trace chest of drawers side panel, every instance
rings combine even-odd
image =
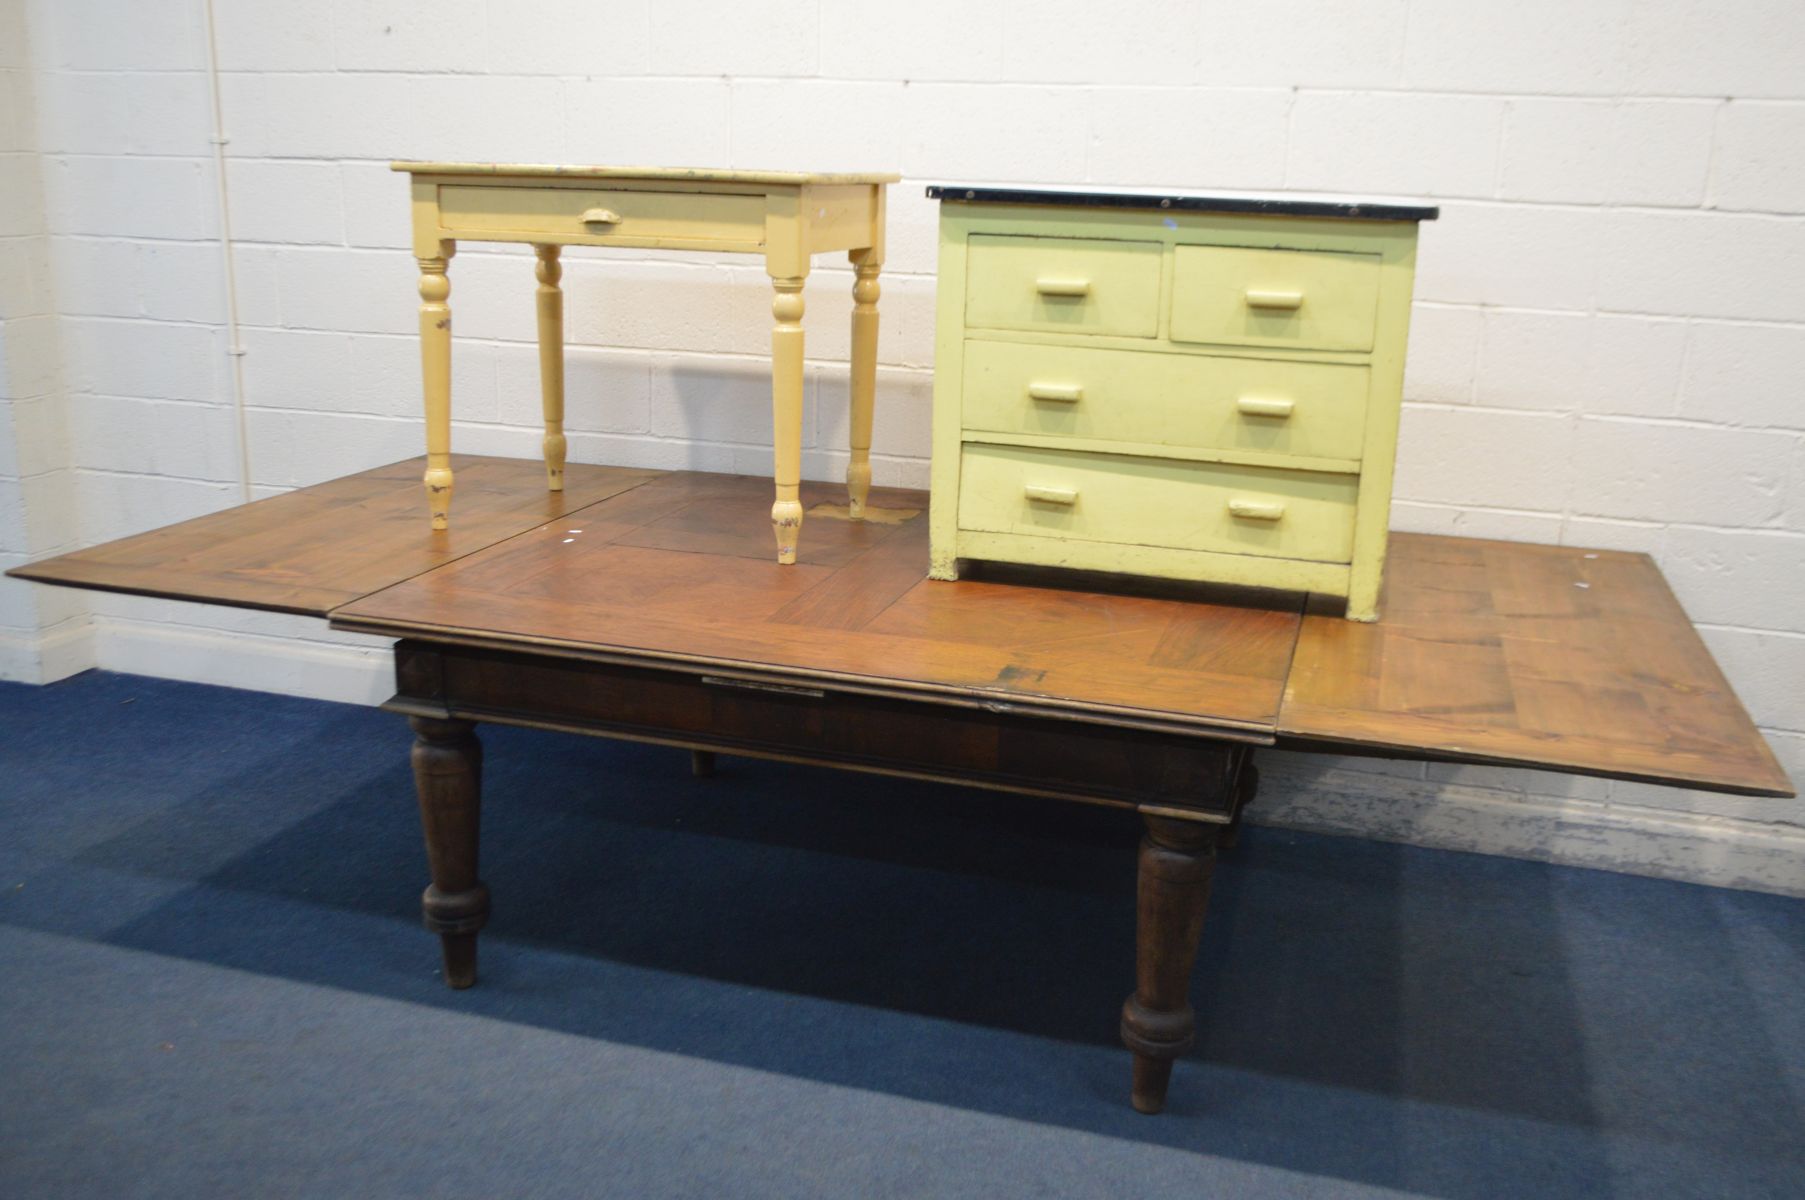
[[[1371,621],[1378,619],[1377,607],[1387,543],[1417,245],[1417,226],[1413,223],[1375,225],[1373,239],[1383,249],[1374,344],[1370,364],[1370,384],[1362,470],[1357,505],[1354,547],[1348,582],[1346,615],[1352,620]]]
[[[969,226],[963,205],[942,204],[940,211],[930,478],[930,579],[953,580],[958,577],[956,548],[963,423],[962,388],[964,369],[965,305],[967,286],[967,239]]]

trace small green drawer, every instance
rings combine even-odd
[[[1055,346],[971,339],[965,343],[963,428],[976,431],[1079,437],[1178,447],[1247,451],[1348,460],[1362,458],[1369,371],[1365,366],[1189,354],[1159,354],[1081,346]]]
[[[1158,330],[1162,246],[1156,242],[993,235],[975,235],[970,239],[967,266],[966,324],[968,328],[1047,331],[1153,338]]]
[[[1218,246],[1179,246],[1175,248],[1171,335],[1174,341],[1367,352],[1373,346],[1381,261],[1376,254]]]
[[[958,516],[958,528],[998,533],[1027,534],[1338,563],[1351,560],[1358,476],[997,445],[968,441],[963,446]]]

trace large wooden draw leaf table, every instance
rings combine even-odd
[[[334,628],[395,637],[396,695],[384,706],[408,717],[416,734],[412,760],[430,865],[424,922],[441,937],[448,984],[470,987],[490,900],[478,869],[481,721],[688,746],[703,770],[723,751],[1137,809],[1146,826],[1139,857],[1137,978],[1120,1020],[1133,1060],[1133,1104],[1144,1112],[1162,1108],[1173,1064],[1195,1041],[1188,991],[1218,845],[1231,843],[1258,780],[1254,760],[1260,747],[1525,766],[1755,795],[1790,796],[1793,790],[1651,561],[1637,554],[1411,535],[1395,537],[1379,623],[1354,624],[1298,595],[997,567],[960,582],[929,581],[925,495],[875,489],[864,521],[850,521],[831,487],[802,485],[813,530],[808,561],[785,567],[770,561],[761,478],[572,466],[563,493],[548,493],[535,462],[460,459],[461,518],[449,531],[428,531],[418,516],[418,459],[13,570],[36,581],[326,616]]]

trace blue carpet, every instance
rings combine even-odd
[[[1104,810],[724,757],[716,779],[692,780],[681,751],[486,726],[484,874],[496,897],[476,990],[444,990],[416,905],[425,879],[401,719],[374,710],[95,672],[44,689],[0,684],[0,1196],[737,1196],[1142,1195],[1511,1197],[1805,1197],[1805,902],[1595,872],[1256,828],[1221,867],[1193,990],[1205,1036],[1177,1073],[1165,1116],[1132,1114],[1114,1021],[1131,979],[1134,817]]]

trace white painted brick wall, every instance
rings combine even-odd
[[[1800,98],[1800,47],[1805,44],[1805,9],[1793,0],[1649,0],[1632,6],[1622,42],[1627,89],[1634,94],[1671,96]]]
[[[1007,6],[998,2],[974,4],[967,0],[919,0],[905,5],[889,0],[845,0],[820,5],[820,44],[823,75],[843,78],[911,81],[994,80],[1002,77]]]
[[[1426,229],[1419,249],[1416,294],[1420,300],[1473,305],[1525,307],[1594,312],[1598,270],[1598,242],[1607,220],[1603,209],[1546,205],[1455,202],[1441,205],[1441,219]]]
[[[1479,405],[1549,412],[1571,412],[1658,417],[1675,416],[1687,326],[1681,321],[1632,316],[1495,309],[1485,310],[1473,400]]]
[[[32,51],[32,66],[51,71],[197,71],[206,68],[205,33],[201,7],[186,0],[137,0],[126,6],[103,0],[27,0],[22,6]]]
[[[730,87],[721,79],[586,78],[567,82],[562,89],[563,143],[574,161],[611,163],[708,163],[726,160],[732,126],[730,119]],[[364,203],[376,201],[375,195],[365,195]],[[387,190],[390,195],[395,189],[391,178]],[[411,150],[405,157],[422,157]]]
[[[1600,223],[1595,304],[1605,310],[1805,323],[1805,222],[1797,217],[1664,211],[1615,213]]]
[[[1253,86],[1293,88],[1396,88],[1402,81],[1402,59],[1408,6],[1405,0],[1377,0],[1357,5],[1336,5],[1333,12],[1319,0],[1271,0],[1254,6],[1238,0],[1206,0],[1201,6],[1200,69],[1195,82],[1218,86]]]
[[[1506,105],[1496,98],[1392,93],[1315,92],[1299,94],[1291,112],[1286,185],[1306,190],[1349,191],[1454,197],[1489,197],[1495,192],[1499,141]]]
[[[253,493],[268,494],[418,452],[417,351],[405,184],[390,157],[895,169],[884,292],[876,466],[881,483],[926,482],[936,216],[920,185],[937,180],[1406,192],[1443,203],[1443,219],[1424,227],[1394,522],[1400,528],[1629,548],[1654,554],[1795,778],[1805,774],[1805,121],[1805,6],[1794,0],[1377,0],[1336,6],[1311,0],[1124,0],[1104,7],[1072,0],[631,0],[606,6],[572,0],[215,0]],[[0,561],[125,533],[234,503],[240,495],[217,235],[204,12],[200,0],[28,0],[0,11]],[[768,471],[768,291],[758,266],[727,256],[571,251],[567,256],[571,454],[580,460]],[[1800,824],[1799,806],[1524,772],[1275,758],[1302,814],[1333,793],[1397,801],[1422,836],[1455,841],[1433,805],[1474,800],[1661,824],[1688,814],[1750,830]],[[458,446],[531,457],[539,444],[529,256],[472,245],[452,265]],[[848,270],[824,257],[811,276],[805,471],[832,478],[844,467]],[[290,621],[109,597],[94,606],[118,646],[219,628],[251,647],[298,635],[323,654],[358,647]],[[80,601],[12,586],[0,591],[0,637],[79,620]]]
[[[1711,183],[1713,201],[1721,208],[1786,213],[1805,211],[1805,158],[1798,151],[1805,142],[1805,108],[1795,104],[1739,101],[1723,105],[1717,128],[1717,151]]]
[[[1636,7],[1631,0],[1520,0],[1507,4],[1418,0],[1410,4],[1404,42],[1402,77],[1413,89],[1504,94],[1609,95],[1620,93],[1627,81]]]
[[[1025,82],[1189,85],[1197,82],[1203,22],[1202,6],[1158,0],[1116,0],[1105,6],[1086,0],[1008,0],[1001,77]]]
[[[1295,97],[1289,89],[1218,90],[1209,105],[1173,107],[1170,88],[1124,87],[1096,90],[1090,102],[1088,158],[1090,173],[1098,179],[1138,179],[1167,186],[1251,189],[1277,189],[1284,184],[1288,124]],[[1125,130],[1139,131],[1132,139],[1122,136]]]
[[[75,546],[80,518],[73,494],[67,412],[61,378],[62,357],[54,294],[51,246],[43,197],[44,157],[38,153],[38,121],[31,53],[21,9],[16,5],[0,10],[0,569]],[[60,677],[92,664],[87,644],[88,616],[84,597],[72,592],[53,593],[11,580],[0,580],[0,679],[43,680]]]
[[[1711,102],[1542,99],[1525,97],[1509,100],[1504,126],[1498,194],[1509,199],[1597,203],[1697,206],[1704,197],[1713,144],[1713,127],[1721,105]]]
[[[733,4],[712,0],[660,0],[651,4],[646,71],[652,75],[703,76],[815,76],[820,63],[819,5],[785,0],[734,0]],[[881,53],[881,48],[871,47],[868,53]]]
[[[1801,397],[1799,369],[1805,362],[1805,326],[1740,324],[1698,321],[1690,323],[1679,416],[1706,423],[1805,430],[1805,397]]]

